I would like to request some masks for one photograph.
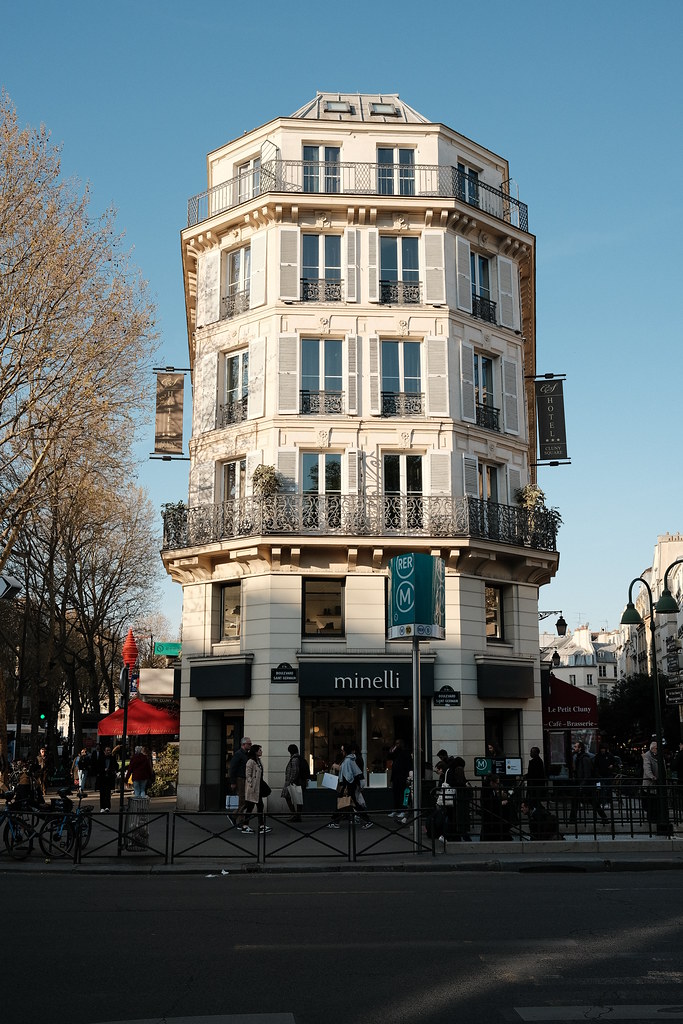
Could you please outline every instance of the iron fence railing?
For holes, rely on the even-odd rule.
[[[301,390],[300,395],[300,410],[302,415],[329,414],[343,414],[344,393],[320,390]]]
[[[188,199],[188,227],[225,212],[256,196],[271,193],[345,194],[354,195],[452,198],[523,230],[528,232],[528,207],[506,191],[484,183],[476,176],[447,165],[427,165],[383,164],[360,162],[319,163],[299,160],[273,160],[262,164],[259,178],[254,178],[251,189],[245,190],[243,174]]]
[[[191,507],[171,506],[164,512],[163,550],[174,550],[248,536],[334,534],[353,537],[418,536],[441,538],[472,537],[539,550],[556,551],[557,520],[553,510],[531,510],[468,497],[406,495],[315,495],[277,494],[262,498],[245,498]]]
[[[342,281],[338,279],[325,278],[319,279],[301,278],[301,300],[305,302],[340,302],[342,299]]]
[[[231,291],[221,299],[221,319],[229,319],[237,315],[249,310],[250,300],[250,288],[237,291]]]
[[[476,408],[476,422],[478,426],[498,432],[500,432],[500,410],[492,406],[477,403]]]
[[[473,293],[472,298],[472,315],[475,317],[495,325],[497,323],[496,318],[496,303],[488,298]]]
[[[238,399],[232,400],[220,405],[218,411],[218,426],[223,427],[242,422],[246,420],[248,408],[248,396],[245,395]]]
[[[421,300],[421,286],[420,282],[408,281],[392,281],[380,280],[380,303],[394,305],[420,304]]]

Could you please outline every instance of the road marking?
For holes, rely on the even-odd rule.
[[[603,1005],[527,1007],[513,1007],[521,1020],[528,1022],[576,1021],[597,1020],[622,1021],[679,1020],[683,1019],[683,1005],[646,1004],[636,1005]]]
[[[173,1017],[164,1016],[141,1020],[137,1019],[132,1019],[102,1022],[100,1024],[296,1024],[294,1016],[290,1013],[246,1014],[208,1015]]]

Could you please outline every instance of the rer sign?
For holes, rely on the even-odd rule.
[[[445,639],[445,564],[443,559],[422,553],[409,553],[392,558],[389,563],[390,573],[388,639],[398,640],[429,639]]]

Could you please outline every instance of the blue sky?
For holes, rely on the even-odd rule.
[[[173,0],[99,2],[1,2],[0,81],[10,94],[22,123],[45,124],[63,147],[63,170],[91,184],[95,210],[112,203],[158,306],[163,342],[160,364],[188,365],[179,241],[188,197],[206,189],[206,153],[277,115],[288,115],[321,90],[397,93],[425,116],[449,126],[508,158],[537,241],[537,372],[566,373],[565,402],[571,467],[540,469],[539,482],[562,515],[559,576],[539,593],[541,609],[562,609],[569,625],[617,626],[630,581],[650,564],[657,535],[683,528],[680,444],[682,347],[681,312],[683,210],[682,187],[683,5],[678,0],[541,2],[421,3],[310,5],[205,1],[197,6]],[[187,496],[187,463],[149,462],[153,442],[151,426],[140,441],[140,476],[157,505]],[[175,629],[180,623],[181,587],[164,582],[165,610]]]

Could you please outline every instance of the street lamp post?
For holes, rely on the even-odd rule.
[[[653,676],[654,698],[655,734],[657,745],[657,757],[658,775],[656,791],[657,795],[657,835],[671,835],[671,826],[669,820],[663,742],[661,707],[656,651],[654,613],[655,609],[651,587],[642,576],[633,579],[629,587],[628,602],[621,619],[622,625],[643,625],[643,621],[632,600],[632,591],[635,584],[640,581],[647,590],[650,614],[651,671]]]

